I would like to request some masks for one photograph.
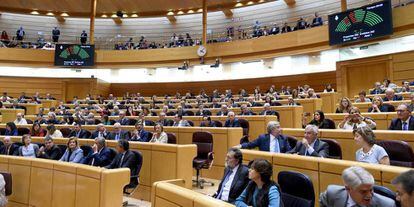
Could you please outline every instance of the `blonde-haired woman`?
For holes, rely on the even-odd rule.
[[[349,113],[352,107],[352,103],[349,98],[345,97],[341,99],[338,105],[338,108],[336,109],[336,113]]]

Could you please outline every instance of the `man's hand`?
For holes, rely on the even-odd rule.
[[[310,146],[307,140],[308,139],[303,138],[302,140],[302,144],[307,148],[311,147]]]
[[[93,152],[96,153],[98,152],[98,148],[96,144],[95,143],[92,147]]]

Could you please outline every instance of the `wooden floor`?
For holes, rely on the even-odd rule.
[[[220,181],[218,180],[210,179],[206,179],[204,180],[210,181],[214,183],[214,186],[208,185],[206,184],[203,189],[200,189],[194,186],[192,190],[206,195],[212,195],[216,192]],[[124,197],[124,201],[128,201],[128,206],[145,207],[151,207],[151,203],[150,202],[136,199],[127,197]]]

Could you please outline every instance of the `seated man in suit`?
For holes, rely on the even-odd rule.
[[[179,115],[185,116],[186,112],[184,109],[186,108],[184,108],[180,105],[178,105],[177,108],[176,114]]]
[[[174,117],[174,121],[173,126],[180,127],[191,127],[191,126],[187,120],[183,120],[183,118],[181,114],[176,114]]]
[[[63,154],[61,150],[58,146],[54,144],[52,137],[48,136],[44,138],[44,142],[45,146],[41,146],[39,149],[37,156],[39,158],[41,158],[53,160],[59,160],[62,156]]]
[[[49,112],[48,115],[48,117],[46,121],[47,124],[60,124],[60,122],[57,118],[55,113],[53,112]]]
[[[131,141],[148,142],[151,138],[149,135],[148,131],[144,130],[143,123],[141,121],[137,121],[137,123],[135,125],[135,129],[132,134],[131,137]]]
[[[129,119],[126,117],[125,111],[120,111],[119,114],[119,118],[120,118],[117,122],[121,124],[122,125],[129,125],[130,123]]]
[[[315,12],[315,17],[313,18],[311,27],[314,27],[323,25],[323,22],[322,17],[318,16],[318,14],[319,13]]]
[[[216,123],[213,121],[212,121],[210,116],[205,115],[204,117],[203,115],[203,121],[201,121],[200,126],[201,127],[216,127]]]
[[[44,99],[49,100],[57,100],[53,97],[52,97],[50,93],[47,93]]]
[[[299,106],[300,104],[301,103],[297,103],[293,98],[294,97],[288,97],[288,101],[287,105],[290,106]]]
[[[75,123],[74,126],[74,128],[69,135],[69,137],[85,138],[89,138],[88,133],[86,130],[82,129],[82,127],[80,123]]]
[[[97,125],[96,130],[92,133],[91,138],[92,139],[94,139],[98,137],[102,137],[106,139],[108,138],[110,133],[107,131],[104,125],[104,124],[101,123]]]
[[[103,167],[109,165],[111,162],[111,151],[106,146],[105,138],[101,137],[97,138],[95,138],[95,143],[92,147],[93,153],[87,156],[84,163],[88,165]]]
[[[245,116],[249,116],[253,115],[253,112],[248,108],[246,104],[242,104],[240,108],[241,110],[241,111],[240,115]]]
[[[258,147],[260,151],[264,151],[280,153],[285,153],[290,152],[291,148],[287,139],[284,135],[281,134],[281,132],[280,123],[276,121],[270,121],[267,125],[267,134],[263,134],[261,135],[256,139],[251,142],[241,144],[237,147],[244,149],[250,149]]]
[[[203,116],[205,115],[210,116],[212,115],[211,111],[204,109],[204,105],[202,104],[200,104],[198,108],[198,110],[195,115],[198,116]]]
[[[386,95],[385,96],[383,100],[384,101],[399,101],[403,100],[403,97],[398,95],[395,95],[394,89],[390,88],[387,88],[385,92]]]
[[[258,115],[276,115],[276,111],[271,110],[271,107],[269,103],[265,103],[263,107],[265,109]]]
[[[391,199],[378,194],[374,193],[373,188],[375,181],[372,175],[367,171],[363,168],[358,166],[354,166],[348,168],[343,171],[342,176],[343,181],[346,186],[330,185],[328,186],[325,192],[321,193],[319,203],[320,201],[320,207],[355,207],[359,206],[374,207],[396,207],[395,201]]]
[[[318,139],[317,134],[318,136],[318,127],[314,125],[306,125],[305,130],[304,137],[302,141],[298,141],[297,144],[289,153],[307,156],[322,157],[327,157],[329,154],[329,145],[326,143]]]
[[[164,118],[166,117],[166,116],[165,112],[160,112],[159,115],[159,120],[157,122],[164,126],[171,126],[173,122],[172,120]]]
[[[374,89],[369,93],[373,95],[376,94],[383,94],[385,92],[384,89],[383,90],[380,82],[375,82],[374,87]]]
[[[222,106],[221,104],[221,108],[220,110],[217,114],[217,116],[227,116],[229,112],[228,107],[227,105],[223,104]]]
[[[14,122],[16,125],[26,125],[27,123],[26,119],[24,117],[23,119],[23,114],[21,113],[17,113],[16,116],[16,118]]]
[[[227,116],[228,116],[228,118],[225,123],[224,126],[225,127],[241,127],[239,122],[238,118],[235,117],[235,113],[232,111],[230,111]]]
[[[16,144],[14,144],[9,136],[6,136],[3,140],[4,146],[3,144],[0,148],[0,154],[5,155],[13,155],[17,156],[18,154],[18,150],[19,146]]]
[[[225,159],[226,165],[223,178],[220,183],[217,192],[212,196],[215,198],[231,203],[233,203],[243,191],[246,187],[249,181],[248,175],[249,173],[248,167],[242,164],[243,158],[242,152],[236,148],[231,148],[227,153],[227,155]]]
[[[396,188],[396,195],[397,195],[396,199],[401,203],[401,207],[414,207],[414,170],[410,170],[401,174],[395,178],[392,182],[392,183]]]
[[[414,130],[414,116],[411,115],[411,113],[410,109],[407,104],[403,103],[398,106],[396,110],[397,112],[397,118],[392,119],[391,123],[388,129],[391,130],[401,130],[405,131],[410,130]]]
[[[223,106],[219,104],[217,100],[218,99],[213,99],[212,102],[211,108],[220,108]]]
[[[123,139],[128,140],[130,139],[128,131],[122,130],[121,125],[120,123],[115,123],[114,126],[114,131],[110,133],[109,137],[108,138],[108,139],[113,140],[119,140]]]

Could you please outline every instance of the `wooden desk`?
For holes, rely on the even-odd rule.
[[[58,105],[58,101],[56,100],[52,100],[40,99],[40,101],[44,108],[48,108],[55,107]]]
[[[368,112],[369,107],[371,107],[372,103],[370,102],[365,102],[363,103],[353,103],[353,106],[358,107],[361,113],[366,112]],[[402,103],[409,103],[412,101],[408,100],[404,100],[402,101],[393,101],[383,102],[389,104],[390,104],[394,106],[396,108]]]
[[[129,183],[130,170],[126,168],[122,169],[115,169],[111,170],[78,164],[48,160],[42,159],[0,155],[0,170],[10,172],[13,177],[13,194],[8,197],[9,201],[8,206],[32,206],[53,207],[57,206],[62,207],[84,206],[95,207],[106,207],[121,206],[123,198],[123,187]]]
[[[339,97],[338,93],[334,92],[329,92],[331,93],[317,93],[320,97],[322,100],[322,105],[321,110],[325,113],[334,113],[336,109],[336,105],[338,102]]]
[[[6,109],[0,109],[0,111],[2,115],[2,123],[12,122],[16,119],[16,115],[19,113],[25,114],[24,113],[24,109],[10,109],[4,108]]]

